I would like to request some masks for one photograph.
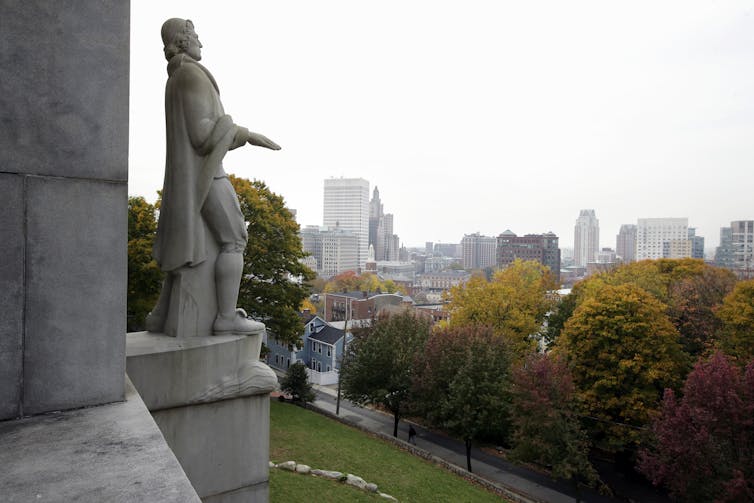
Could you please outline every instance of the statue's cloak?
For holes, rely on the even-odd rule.
[[[166,155],[165,174],[157,234],[152,254],[163,271],[171,271],[183,266],[195,266],[204,261],[207,255],[206,246],[206,233],[201,214],[201,210],[213,179],[226,176],[222,166],[222,160],[227,151],[238,146],[236,138],[239,128],[224,111],[216,82],[208,70],[186,54],[180,54],[169,60],[165,97],[166,135]]]

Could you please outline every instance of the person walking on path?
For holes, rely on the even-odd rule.
[[[415,439],[416,435],[416,431],[412,425],[409,426],[408,438],[408,442],[414,445],[416,445],[416,441]]]

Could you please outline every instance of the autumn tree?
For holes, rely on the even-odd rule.
[[[288,367],[285,377],[281,381],[281,390],[291,395],[293,400],[300,403],[305,406],[307,402],[312,402],[315,397],[311,384],[309,382],[306,367],[301,361],[297,361]]]
[[[370,273],[357,274],[355,271],[346,271],[331,278],[324,286],[324,292],[329,293],[333,293],[349,291],[359,291],[389,293],[403,293],[401,288],[396,285],[394,281],[390,280],[381,280],[376,274]]]
[[[157,226],[155,211],[155,206],[149,203],[142,197],[128,197],[128,251],[127,316],[127,331],[134,331],[144,330],[144,321],[147,315],[156,304],[160,291],[163,274],[152,256],[152,247],[154,242]]]
[[[665,313],[666,307],[653,296],[635,285],[627,284],[618,286],[603,285],[600,291],[581,303],[566,323],[555,351],[567,358],[577,392],[581,414],[591,420],[590,433],[592,438],[601,448],[614,452],[633,449],[639,442],[641,429],[647,425],[652,414],[658,407],[664,388],[677,388],[685,374],[688,361],[678,341],[679,334]]]
[[[311,270],[299,261],[306,256],[299,235],[299,226],[286,206],[282,197],[274,193],[261,181],[251,181],[231,175],[230,180],[238,196],[241,209],[248,227],[249,240],[244,255],[244,274],[241,282],[238,304],[244,307],[250,315],[263,321],[278,340],[294,343],[299,340],[302,328],[298,313],[299,307],[308,294],[307,282],[316,276]]]
[[[483,438],[503,438],[509,433],[510,385],[510,370],[513,357],[508,342],[489,327],[474,325],[448,328],[431,334],[423,351],[418,360],[413,389],[415,404],[419,413],[433,425],[463,439],[466,447],[467,469],[471,472],[471,449],[473,442]]]
[[[722,323],[720,346],[726,353],[742,361],[748,361],[754,358],[754,280],[746,280],[738,283],[734,289],[724,300],[718,312],[719,318]]]
[[[700,502],[727,502],[754,501],[754,361],[750,362],[744,373],[721,353],[716,353],[711,359],[697,363],[685,382],[682,397],[677,397],[673,390],[666,390],[660,415],[652,426],[654,447],[641,450],[638,467],[655,485],[664,484],[676,500]]]
[[[512,405],[513,449],[511,454],[514,459],[536,463],[550,468],[552,476],[573,481],[578,488],[579,480],[591,486],[597,479],[596,473],[588,460],[589,444],[586,434],[582,429],[576,411],[574,385],[565,360],[545,354],[533,353],[513,371]]]
[[[537,262],[516,260],[508,268],[496,272],[491,281],[478,277],[473,277],[467,282],[452,288],[449,293],[449,302],[448,309],[451,327],[476,326],[488,326],[493,328],[496,334],[506,338],[511,348],[522,356],[536,346],[536,335],[540,333],[545,316],[555,303],[553,291],[557,289],[557,284],[548,268]]]
[[[626,264],[612,270],[591,276],[575,285],[572,291],[554,311],[548,321],[547,340],[557,344],[557,339],[567,319],[579,304],[599,292],[604,285],[616,286],[630,284],[641,288],[652,295],[666,306],[666,313],[680,334],[682,347],[693,361],[713,348],[720,329],[720,321],[714,314],[724,298],[733,288],[737,278],[730,271],[705,264],[701,259],[669,259],[647,260]]]
[[[349,344],[341,372],[341,387],[346,398],[359,405],[372,404],[380,405],[392,413],[394,418],[394,428],[393,435],[397,437],[399,420],[406,411],[414,372],[414,361],[423,348],[431,329],[430,320],[407,309],[400,313],[376,319],[372,325],[354,332],[354,338]]]

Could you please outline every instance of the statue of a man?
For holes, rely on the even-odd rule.
[[[161,269],[167,273],[158,305],[147,319],[147,330],[154,332],[162,331],[170,304],[170,294],[175,271],[187,267],[194,267],[207,260],[207,240],[214,239],[220,248],[214,267],[217,312],[212,329],[214,334],[248,334],[258,332],[264,325],[247,319],[245,311],[236,308],[243,267],[243,254],[247,241],[246,225],[234,190],[222,166],[223,157],[230,150],[249,144],[275,150],[281,149],[276,143],[235,123],[224,111],[217,84],[211,73],[199,63],[202,46],[190,20],[171,18],[164,23],[161,31],[168,72],[165,94],[166,134],[166,166],[157,234],[153,254]]]

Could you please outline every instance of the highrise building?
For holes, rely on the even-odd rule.
[[[377,256],[376,252],[377,248],[378,232],[378,227],[383,215],[383,205],[381,201],[378,188],[375,186],[372,197],[369,204],[369,245],[373,246],[375,250],[375,257]]]
[[[324,181],[323,225],[331,229],[337,229],[353,233],[357,239],[357,269],[362,269],[368,257],[369,235],[369,181],[359,178],[331,178]]]
[[[688,228],[688,238],[690,242],[691,250],[691,257],[698,259],[704,259],[704,237],[696,235],[696,228]]]
[[[489,267],[494,267],[496,262],[496,238],[493,237],[483,236],[478,233],[467,235],[465,234],[461,242],[462,252],[462,260],[464,269],[483,269]]]
[[[380,198],[379,192],[377,187],[375,187],[372,198],[369,204],[369,245],[373,246],[376,261],[395,261],[399,260],[399,252],[400,246],[399,237],[393,233],[393,214],[385,214],[383,205]]]
[[[596,261],[597,253],[599,249],[599,222],[593,209],[580,210],[580,214],[576,222],[574,232],[574,263],[578,266],[585,267],[588,263]]]
[[[557,236],[551,232],[544,234],[530,234],[520,237],[511,231],[507,230],[497,237],[496,263],[498,267],[504,268],[517,259],[538,261],[549,268],[559,284],[560,278],[560,267],[561,259]]]
[[[754,264],[754,220],[747,220],[745,221],[735,221],[731,222],[731,240],[732,244],[734,268],[742,271],[746,271],[745,277],[750,277],[749,273]]]
[[[716,265],[728,268],[732,270],[742,279],[748,279],[754,276],[754,220],[744,220],[740,221],[732,221],[730,227],[721,228],[720,246],[716,249],[715,259]]]
[[[667,258],[682,258],[691,256],[691,242],[688,237],[688,218],[646,218],[637,220],[637,237],[636,260]]]
[[[636,244],[637,226],[634,224],[622,224],[618,234],[616,237],[616,255],[621,258],[624,263],[632,262],[636,260]]]
[[[315,226],[305,226],[300,232],[304,252],[309,252],[316,261],[316,273],[323,278],[329,278],[346,271],[356,271],[359,267],[357,259],[358,253],[358,237],[353,233],[337,227],[333,229]]]
[[[734,257],[732,239],[732,227],[722,227],[720,230],[720,243],[716,250],[714,260],[716,266],[730,269],[734,269]]]

